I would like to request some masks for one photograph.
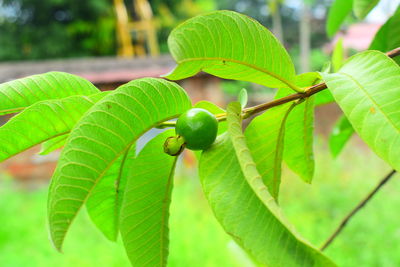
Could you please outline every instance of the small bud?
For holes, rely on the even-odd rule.
[[[172,136],[167,138],[164,144],[164,152],[172,156],[177,156],[181,154],[185,147],[185,143],[184,138],[178,135],[179,136]]]

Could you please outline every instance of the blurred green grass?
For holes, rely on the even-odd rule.
[[[8,179],[0,179],[0,267],[49,266],[77,266],[81,267],[129,266],[120,241],[116,244],[105,240],[91,223],[85,212],[81,212],[67,237],[63,254],[57,253],[52,247],[47,235],[46,220],[46,186],[30,192]],[[366,148],[353,141],[338,159],[332,159],[326,148],[326,144],[319,139],[316,145],[316,157],[317,167],[315,179],[312,185],[305,184],[292,173],[285,168],[280,202],[285,213],[301,235],[318,247],[337,226],[339,222],[378,182],[390,169],[387,165]],[[213,216],[204,198],[197,178],[193,171],[183,170],[178,172],[173,195],[171,214],[171,236],[169,266],[251,266],[247,259],[224,232]],[[400,182],[398,174],[377,194],[367,206],[354,217],[342,233],[325,252],[341,266],[381,266],[385,267],[400,266],[400,227],[398,211],[400,204]]]

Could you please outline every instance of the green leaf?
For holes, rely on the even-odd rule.
[[[48,200],[50,234],[56,248],[60,250],[67,231],[71,223],[93,189],[116,160],[128,150],[141,135],[161,122],[177,117],[191,107],[191,102],[185,91],[176,84],[162,79],[145,78],[130,82],[113,91],[92,107],[76,125],[72,131],[62,152],[49,189],[49,202]]]
[[[106,95],[106,91],[89,96],[72,96],[58,100],[46,100],[34,104],[12,118],[4,125],[0,129],[0,140],[2,140],[0,147],[0,162],[5,160],[29,148],[53,138],[67,134],[86,111],[96,102]]]
[[[283,158],[289,168],[300,176],[306,183],[311,183],[314,173],[314,164],[313,141],[314,119],[314,96],[306,98],[303,102],[297,104],[289,114],[286,121],[285,130],[284,149]],[[296,77],[296,84],[302,87],[310,86],[316,83],[316,81],[320,79],[320,75],[316,72],[302,73]],[[288,88],[280,88],[275,97],[277,99],[291,94],[291,90]]]
[[[337,157],[342,150],[346,144],[350,139],[354,132],[354,130],[348,119],[344,116],[341,116],[337,122],[336,123],[330,135],[329,140],[329,145],[331,153],[333,157]]]
[[[313,128],[313,96],[304,102],[298,105],[290,103],[272,108],[256,118],[250,123],[245,132],[249,147],[255,162],[260,173],[272,196],[276,199],[278,199],[281,176],[281,165],[283,156],[291,169],[300,175],[305,181],[310,182],[312,178],[314,170],[312,138]],[[305,88],[314,84],[320,77],[318,73],[311,72],[296,76],[296,84],[301,88]],[[280,88],[275,98],[280,98],[291,94],[290,88]],[[286,132],[285,125],[289,125],[289,136],[285,137]],[[289,143],[283,154],[285,142]],[[293,110],[297,111],[291,116]]]
[[[354,14],[360,19],[364,19],[368,14],[379,2],[379,0],[353,0],[353,6]]]
[[[285,126],[286,121],[289,114],[295,105],[291,103],[278,106],[266,111],[266,112],[252,120],[246,129],[245,134],[248,146],[251,152],[253,158],[257,166],[258,171],[261,175],[265,185],[266,185],[271,195],[277,200],[278,198],[281,179],[281,168],[284,144]]]
[[[65,135],[58,136],[50,139],[42,143],[40,152],[37,154],[42,155],[46,155],[64,146],[69,134],[63,134]]]
[[[397,25],[400,25],[400,6],[399,6],[393,16],[389,18],[383,26],[379,29],[370,45],[369,50],[378,50],[382,52],[386,52],[395,48],[400,47],[400,27]],[[400,57],[395,57],[394,59],[400,66]]]
[[[327,31],[329,37],[332,37],[340,28],[340,27],[347,16],[351,13],[353,5],[353,0],[335,0],[331,6],[329,10],[326,27],[326,31]]]
[[[310,96],[301,103],[296,105],[290,113],[287,119],[285,129],[285,145],[283,157],[289,168],[300,176],[306,183],[311,183],[314,175],[314,168],[315,164],[314,160],[313,143],[314,135],[313,137],[314,127],[314,96]]]
[[[90,95],[100,92],[92,83],[78,76],[61,72],[49,72],[47,73],[35,75],[0,84],[0,115],[19,112],[25,108],[39,101],[53,99],[59,99],[74,95]]]
[[[193,106],[196,108],[202,108],[209,111],[210,112],[215,115],[225,113],[225,110],[220,107],[217,105],[213,103],[208,101],[203,100],[198,102]]]
[[[269,31],[256,21],[244,15],[231,11],[216,11],[190,19],[174,29],[168,39],[169,50],[176,61],[178,65],[172,72],[166,76],[168,79],[177,80],[193,76],[199,72],[203,71],[222,78],[228,79],[248,81],[261,84],[270,87],[289,87],[295,90],[299,90],[292,82],[295,76],[294,66],[287,52],[282,45]]]
[[[308,73],[303,73],[296,76],[295,78],[295,82],[297,86],[304,89],[308,87],[310,87],[318,83],[321,79],[321,75],[317,72],[306,72]],[[289,90],[285,90],[288,92],[287,95],[289,92]],[[279,96],[279,92],[277,95]]]
[[[256,168],[242,133],[240,117],[240,106],[237,102],[228,106],[228,119],[229,129],[227,133],[219,137],[215,143],[207,150],[203,152],[200,164],[200,177],[205,194],[217,218],[227,233],[231,235],[237,243],[241,246],[259,262],[268,266],[283,266],[288,267],[297,266],[322,266],[326,267],[335,266],[329,259],[295,234],[293,228],[282,215],[282,211],[276,204],[266,188]]]
[[[345,60],[343,44],[343,39],[341,36],[336,43],[332,54],[332,60],[331,58],[333,68],[333,72],[337,72],[343,64]]]
[[[132,266],[166,266],[168,257],[169,233],[168,225],[169,217],[169,209],[173,184],[173,176],[177,157],[173,157],[168,155],[163,152],[163,145],[167,137],[174,136],[174,130],[168,130],[157,136],[148,143],[139,154],[137,158],[132,165],[130,175],[126,186],[121,213],[121,234],[127,254],[131,262]]]
[[[327,61],[328,62],[325,62],[321,68],[321,72],[327,72],[327,73],[331,72],[331,62]]]
[[[96,185],[92,191],[87,201],[86,206],[89,215],[92,221],[96,226],[104,235],[107,238],[112,241],[116,241],[119,231],[119,222],[121,206],[126,182],[130,173],[131,168],[136,155],[135,145],[131,145],[133,146],[117,159],[107,171],[101,180]]]
[[[238,101],[241,105],[242,108],[245,108],[248,102],[248,94],[246,89],[244,88],[242,88],[239,93],[238,97]]]
[[[384,54],[378,51],[367,51],[355,55],[348,60],[338,73],[332,74],[322,74],[324,79],[333,95],[336,101],[339,105],[359,136],[364,140],[373,151],[391,165],[395,170],[400,170],[400,114],[399,110],[400,102],[400,67],[391,59]]]

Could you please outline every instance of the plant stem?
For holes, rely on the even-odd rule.
[[[382,186],[388,182],[393,176],[396,172],[397,171],[393,170],[385,176],[378,184],[361,202],[344,218],[336,229],[333,233],[324,243],[321,247],[320,250],[322,251],[327,248],[340,233],[344,228],[347,224],[350,219],[362,208],[366,205],[369,200],[380,190]]]
[[[292,94],[272,101],[251,107],[243,109],[243,118],[247,118],[252,115],[256,114],[271,108],[277,106],[296,100],[306,98],[326,89],[327,89],[327,85],[324,83],[320,83],[306,88],[304,92]],[[386,53],[387,57],[393,58],[400,55],[400,47],[392,50]],[[164,122],[159,124],[158,128],[173,127],[175,124],[175,122]],[[218,121],[222,121],[226,120],[226,113],[216,114]]]

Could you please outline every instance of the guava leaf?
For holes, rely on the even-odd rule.
[[[343,66],[338,73],[330,74],[322,74],[325,81],[330,91],[357,133],[377,155],[386,161],[396,170],[400,170],[400,114],[399,110],[400,102],[400,67],[391,59],[383,53],[378,51],[365,51],[350,58]]]
[[[389,18],[383,26],[379,29],[370,45],[369,50],[378,50],[384,52],[400,47],[400,28],[397,26],[400,25],[400,6],[399,6],[393,16]],[[400,66],[400,57],[393,58]]]
[[[334,47],[334,49],[332,53],[332,58],[331,58],[333,70],[333,72],[337,72],[341,67],[343,64],[345,60],[345,57],[343,45],[343,39],[341,36],[337,41]]]
[[[301,177],[306,183],[311,183],[314,173],[314,168],[315,164],[314,160],[313,143],[314,135],[313,137],[314,123],[314,95],[305,99],[300,103],[296,104],[288,116],[286,122],[285,129],[283,158],[290,169]],[[311,85],[315,82],[315,78],[318,77],[316,73],[305,73],[297,76],[298,85]],[[291,94],[291,89],[286,88],[279,89],[275,98],[280,98]]]
[[[291,170],[296,173],[307,183],[311,183],[314,173],[314,168],[315,164],[314,159],[313,145],[314,115],[314,99],[316,96],[314,95],[297,104],[289,114],[286,121],[283,159]],[[321,77],[319,73],[312,72],[296,75],[296,84],[301,87],[313,86]],[[274,98],[280,98],[291,94],[291,90],[288,88],[280,88]]]
[[[38,102],[27,108],[20,113],[13,117],[4,125],[0,127],[0,162],[5,160],[29,148],[53,138],[67,134],[86,111],[108,93],[104,92],[88,96],[72,96],[61,99],[49,100]]]
[[[271,195],[277,200],[278,198],[281,179],[281,169],[285,136],[285,126],[288,115],[291,112],[295,105],[291,103],[287,103],[268,110],[266,112],[252,120],[246,129],[245,134],[248,146],[251,152],[251,154],[257,166],[257,169],[261,176]]]
[[[329,146],[331,153],[333,157],[337,157],[351,137],[354,133],[354,129],[349,121],[345,116],[341,116],[335,124],[335,125],[330,135],[329,140]]]
[[[191,102],[185,91],[176,84],[162,79],[146,78],[132,81],[113,91],[91,108],[73,129],[62,152],[49,189],[48,213],[51,238],[56,248],[60,250],[67,231],[74,218],[96,185],[106,173],[113,163],[131,147],[141,135],[161,122],[174,118],[191,108]]]
[[[327,31],[329,37],[332,37],[339,30],[341,25],[346,18],[351,12],[353,7],[353,0],[335,0],[332,4],[329,10],[326,27],[326,31]]]
[[[54,99],[59,99],[74,95],[91,95],[100,92],[92,83],[78,76],[61,72],[49,72],[42,74],[34,75],[0,84],[0,115],[19,112],[25,108],[39,101]]]
[[[201,71],[226,79],[249,81],[271,87],[290,87],[296,90],[296,86],[292,83],[295,76],[294,66],[286,50],[273,35],[272,33],[256,21],[244,15],[231,11],[224,11],[213,12],[190,19],[173,30],[168,39],[168,45],[171,53],[178,65],[170,74],[166,75],[167,79],[178,80],[193,76]]]
[[[321,72],[329,72],[327,73],[331,72],[331,62],[327,61],[328,62],[325,62],[321,68]]]
[[[86,206],[89,215],[92,221],[105,237],[112,241],[116,241],[119,233],[119,222],[121,206],[126,182],[134,160],[136,155],[135,145],[131,145],[133,146],[117,159],[107,171],[101,180],[96,185],[92,191],[87,201]]]
[[[314,159],[313,145],[314,133],[314,95],[304,100],[304,102],[297,104],[289,114],[285,127],[285,139],[284,141],[285,145],[283,157],[284,160],[290,169],[301,177],[306,183],[311,183],[314,175],[314,168],[315,164]]]
[[[42,143],[40,152],[37,154],[42,155],[46,155],[64,146],[69,134],[64,134],[50,139]]]
[[[246,89],[244,88],[242,88],[239,93],[238,98],[238,102],[241,104],[242,108],[245,108],[248,102],[248,94]]]
[[[171,193],[173,185],[173,176],[177,157],[173,157],[164,153],[163,148],[163,144],[168,137],[175,135],[174,130],[167,130],[149,141],[133,162],[129,172],[129,178],[127,182],[121,212],[121,235],[128,256],[131,262],[132,266],[167,266],[169,238],[169,231],[168,227],[169,217],[169,210],[171,198]]]
[[[296,235],[292,227],[283,216],[281,210],[268,192],[258,171],[247,146],[241,129],[240,108],[239,102],[228,105],[228,132],[218,138],[216,142],[208,149],[203,152],[200,164],[200,177],[203,189],[213,211],[215,215],[228,234],[260,263],[269,266],[283,266],[288,267],[297,266],[336,266],[333,262],[316,249]]]
[[[373,8],[378,4],[380,0],[353,0],[353,9],[354,13],[358,19],[364,19]]]

